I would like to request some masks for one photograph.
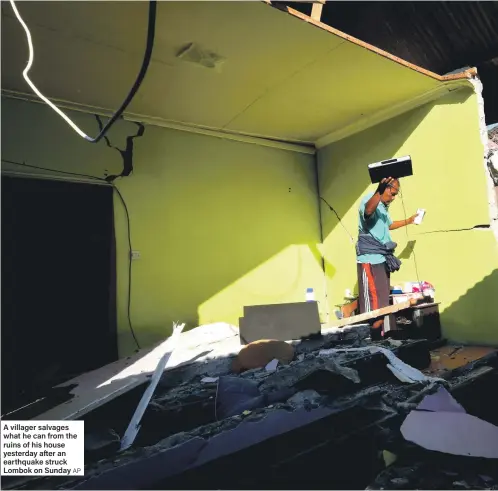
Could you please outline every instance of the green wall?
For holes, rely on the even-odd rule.
[[[135,140],[134,175],[116,182],[129,207],[133,248],[141,252],[141,258],[133,263],[132,300],[132,320],[141,344],[146,346],[169,335],[173,321],[187,322],[188,327],[220,321],[237,324],[243,305],[301,301],[306,287],[315,287],[322,314],[342,301],[345,288],[355,288],[356,280],[354,246],[332,212],[322,202],[321,210],[324,241],[321,245],[313,156],[147,125],[144,136]],[[498,297],[498,246],[490,229],[462,231],[489,222],[483,154],[479,133],[476,94],[464,88],[439,100],[321,149],[318,153],[320,194],[337,210],[349,232],[356,238],[358,201],[370,188],[366,164],[395,156],[412,155],[415,175],[401,182],[408,216],[419,207],[427,208],[426,218],[421,226],[393,232],[404,265],[393,277],[392,284],[416,279],[413,257],[405,248],[408,239],[416,240],[415,249],[420,277],[435,284],[445,335],[457,341],[498,344],[498,319],[493,303]],[[46,106],[2,98],[2,157],[29,164],[101,176],[121,172],[121,156],[102,142],[94,146],[82,140]],[[118,311],[120,355],[126,355],[134,349],[126,318],[127,278],[127,240],[123,208],[116,197],[115,206],[118,259]],[[109,135],[112,144],[123,148],[126,137],[137,130],[132,123],[120,121]],[[87,133],[96,134],[98,128],[94,116],[71,112],[71,116]],[[400,199],[392,205],[393,219],[404,218]],[[3,170],[40,174],[44,172],[2,165]],[[326,281],[321,270],[322,253],[326,264]],[[329,302],[325,305],[325,283]]]
[[[357,211],[360,199],[369,190],[376,189],[369,182],[367,164],[389,158],[411,154],[414,168],[414,176],[403,179],[401,183],[407,215],[411,216],[419,207],[428,210],[422,225],[399,229],[392,233],[403,262],[401,270],[393,275],[391,285],[417,279],[414,264],[413,253],[406,249],[408,231],[410,240],[416,240],[414,249],[421,281],[426,279],[435,285],[437,301],[441,302],[442,322],[445,335],[456,341],[492,344],[498,344],[498,313],[496,306],[498,295],[498,246],[491,229],[465,231],[461,230],[490,222],[483,156],[483,147],[480,137],[476,95],[469,89],[460,89],[441,99],[321,149],[318,154],[320,193],[336,210],[342,218],[345,226],[356,239],[357,233]],[[357,288],[354,246],[332,212],[322,203],[322,221],[324,240],[322,251],[325,258],[328,295],[331,306],[341,302],[346,288]],[[399,198],[392,206],[390,213],[394,220],[404,218],[402,202]]]
[[[320,239],[314,156],[151,126],[146,126],[144,137],[135,139],[134,174],[116,182],[129,208],[133,249],[141,252],[141,258],[133,262],[132,299],[132,322],[143,347],[170,335],[172,321],[186,322],[189,328],[204,323],[224,321],[237,324],[243,305],[303,301],[305,287],[315,287],[320,304],[324,306],[324,280],[318,246]],[[2,98],[2,158],[34,165],[100,176],[121,172],[121,156],[103,143],[91,144],[78,137],[48,106]],[[127,241],[124,212],[119,200],[115,197],[117,250],[119,347],[122,356],[131,352],[134,347],[126,319],[127,277]],[[124,148],[125,137],[136,132],[136,125],[121,120],[110,132],[111,144]],[[95,135],[98,128],[94,116],[71,112],[70,116],[87,133]],[[2,165],[3,170],[43,174],[39,171]]]

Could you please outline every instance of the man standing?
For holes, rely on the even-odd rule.
[[[397,244],[392,241],[390,231],[413,223],[417,215],[412,216],[406,220],[394,221],[389,217],[388,208],[399,193],[400,184],[399,180],[390,177],[382,179],[375,193],[370,193],[362,199],[359,209],[359,237],[356,247],[360,313],[372,311],[389,305],[390,285],[390,273],[399,270],[401,262],[393,254]],[[371,340],[380,340],[384,334],[383,325],[385,321],[381,318],[373,323],[371,329]]]

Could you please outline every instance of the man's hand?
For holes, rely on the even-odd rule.
[[[389,230],[394,230],[414,223],[415,218],[419,215],[416,214],[405,220],[395,221],[389,226]]]
[[[409,224],[413,224],[418,215],[419,214],[416,214],[407,219],[407,225]]]
[[[376,193],[377,193],[382,196],[382,195],[385,191],[392,183],[395,180],[391,177],[386,177],[388,178],[383,178],[378,185],[378,187]]]

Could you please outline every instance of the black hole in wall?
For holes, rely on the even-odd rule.
[[[115,310],[113,204],[112,187],[44,180],[2,177],[2,413],[15,409],[45,394],[48,389],[81,373],[101,366],[117,359]]]

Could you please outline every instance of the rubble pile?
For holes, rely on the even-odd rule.
[[[368,325],[350,329],[325,333],[319,338],[293,342],[282,358],[269,361],[268,353],[261,357],[259,367],[246,357],[242,365],[253,368],[243,370],[237,361],[237,352],[187,363],[164,373],[142,419],[140,430],[132,447],[120,453],[119,442],[141,395],[127,399],[122,396],[92,412],[86,416],[86,468],[84,477],[39,479],[4,484],[4,488],[27,489],[213,489],[235,488],[344,489],[472,489],[494,489],[497,469],[486,467],[464,473],[452,470],[455,466],[446,454],[444,466],[434,457],[445,453],[424,446],[438,446],[430,440],[431,413],[443,410],[458,418],[473,418],[474,424],[496,424],[487,413],[477,414],[470,401],[479,399],[492,381],[496,381],[496,353],[455,370],[435,373],[431,369],[431,345],[427,340],[370,342]],[[460,454],[450,455],[452,459],[466,459],[464,437]],[[491,442],[484,450],[474,445],[471,452],[494,452]],[[347,464],[352,458],[359,467],[353,476]],[[427,428],[412,430],[418,419],[426,421]],[[482,460],[482,454],[466,458]],[[327,467],[334,462],[333,472]],[[247,466],[259,469],[254,473]]]

